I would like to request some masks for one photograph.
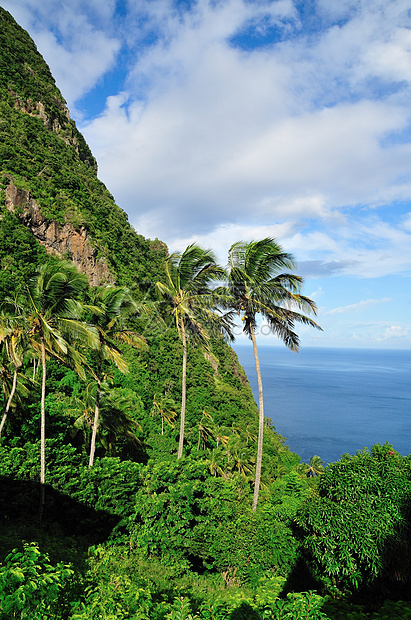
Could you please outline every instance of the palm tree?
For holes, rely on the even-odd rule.
[[[227,287],[221,294],[226,295],[224,305],[233,309],[242,317],[244,333],[252,340],[258,385],[259,403],[259,429],[253,503],[253,511],[257,506],[261,476],[264,422],[263,392],[259,359],[255,334],[258,314],[262,315],[267,321],[272,333],[278,336],[288,348],[294,351],[299,350],[299,339],[294,329],[296,322],[322,329],[310,318],[303,313],[316,313],[316,307],[314,302],[299,293],[304,279],[287,271],[295,267],[293,257],[289,254],[284,252],[280,245],[271,237],[258,241],[245,242],[241,241],[232,245],[229,251],[229,270],[227,276]]]
[[[229,439],[229,433],[230,429],[227,429],[229,428],[222,426],[224,427],[217,427],[215,428],[215,432],[216,448],[218,449],[221,443],[222,446],[227,446]]]
[[[111,388],[103,383],[101,396],[99,426],[100,436],[100,441],[103,448],[111,454],[118,443],[138,445],[142,443],[136,433],[142,431],[141,425],[133,417],[141,405],[141,401],[135,393],[121,388]]]
[[[135,433],[141,430],[141,425],[133,418],[141,403],[139,397],[133,392],[119,388],[113,388],[103,380],[101,384],[100,397],[99,418],[98,431],[100,435],[100,442],[104,449],[111,454],[119,442],[138,444],[142,443]],[[66,411],[68,416],[75,417],[71,436],[75,437],[79,432],[83,433],[84,442],[88,443],[89,433],[93,425],[93,416],[95,408],[97,385],[94,381],[87,385],[83,400],[75,397],[70,400]]]
[[[245,428],[246,442],[247,447],[249,443],[249,442],[254,443],[257,438],[253,431],[253,430],[250,429],[250,425],[247,425],[246,430]]]
[[[205,411],[202,412],[202,417],[199,423],[198,428],[199,429],[197,450],[200,450],[200,446],[202,445],[202,449],[205,450],[208,442],[215,436],[215,427],[213,417]]]
[[[314,456],[310,458],[310,464],[305,464],[305,468],[304,470],[307,477],[314,477],[323,474],[325,470],[323,461],[318,455],[314,455]]]
[[[6,308],[13,310],[16,305],[7,301],[2,304],[2,310],[0,316],[0,354],[2,358],[1,369],[1,378],[5,400],[2,418],[0,424],[0,439],[18,384],[19,368],[21,367],[27,343],[27,338],[25,338],[24,326],[22,320],[22,316],[13,316],[13,313],[8,314]],[[19,381],[19,388],[20,392],[27,392],[26,388]],[[9,369],[11,364],[13,366],[12,377]]]
[[[152,416],[159,415],[161,419],[161,435],[164,436],[164,422],[166,422],[170,427],[174,427],[174,420],[176,416],[176,412],[174,411],[175,405],[174,400],[166,394],[159,397],[156,393],[154,396],[152,407],[150,412]]]
[[[45,412],[46,378],[47,371],[46,360],[47,356],[51,355],[62,361],[70,361],[80,375],[84,376],[82,365],[83,359],[81,355],[70,343],[74,340],[80,340],[90,346],[96,346],[97,334],[95,330],[81,320],[83,305],[77,300],[78,296],[88,285],[87,277],[76,269],[74,265],[65,261],[53,261],[42,266],[37,273],[24,288],[19,299],[20,307],[24,309],[31,343],[39,358],[42,370],[41,393],[41,447],[40,470],[41,495],[40,512],[41,517],[44,504],[45,462]]]
[[[183,349],[182,372],[182,393],[179,443],[177,459],[181,459],[183,452],[186,403],[187,338],[191,336],[205,344],[212,333],[222,333],[231,340],[231,330],[230,315],[222,315],[215,310],[216,305],[215,296],[209,287],[212,282],[222,279],[224,275],[224,270],[216,264],[215,256],[210,250],[206,250],[194,244],[190,244],[183,253],[175,252],[168,257],[165,267],[165,282],[157,282],[156,286],[168,305],[173,316]]]
[[[107,285],[94,290],[92,297],[93,308],[92,313],[92,321],[98,333],[97,358],[97,371],[95,377],[97,383],[92,434],[89,461],[89,469],[93,467],[96,445],[96,439],[99,421],[99,416],[101,389],[103,374],[103,359],[114,363],[119,370],[124,373],[128,372],[128,366],[118,345],[121,342],[136,347],[146,347],[146,342],[143,337],[125,326],[124,318],[127,313],[136,309],[127,288],[121,287],[117,288],[111,285]]]
[[[216,477],[221,476],[227,478],[227,474],[224,467],[225,464],[224,460],[225,454],[221,448],[214,448],[211,452],[209,459],[209,470],[212,476]]]

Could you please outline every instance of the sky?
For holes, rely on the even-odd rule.
[[[321,332],[305,326],[298,329],[302,346],[381,348],[411,348],[411,15],[409,0],[40,0],[0,0],[0,4],[28,31],[47,62],[75,120],[98,162],[98,173],[138,233],[167,242],[170,251],[183,250],[191,242],[213,249],[224,265],[231,243],[273,237],[296,259],[295,272],[305,278],[303,293],[316,301]],[[258,340],[263,345],[278,344],[262,323]]]

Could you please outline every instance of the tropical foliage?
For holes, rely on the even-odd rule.
[[[301,279],[288,273],[289,259],[272,240],[234,245],[229,282],[224,291],[210,291],[215,277],[226,277],[210,252],[192,245],[183,254],[168,256],[164,244],[138,236],[97,177],[95,160],[71,119],[48,69],[28,35],[0,7],[0,163],[0,375],[2,391],[2,419],[0,454],[0,618],[75,620],[258,619],[403,620],[411,617],[409,553],[410,541],[410,458],[399,455],[390,445],[378,446],[325,467],[318,455],[304,465],[265,419],[264,450],[257,453],[258,411],[243,369],[220,333],[229,327],[232,309],[243,315],[246,333],[252,334],[257,314],[267,311],[273,330],[293,348],[299,344],[293,321],[314,324],[305,314],[315,306],[300,294]],[[106,260],[114,285],[92,289],[73,265],[48,254],[30,230],[37,207],[45,219],[41,226],[69,226],[90,236],[98,260]],[[257,456],[262,461],[258,509],[251,510]],[[182,434],[174,421],[186,391]],[[281,253],[274,276],[270,270],[271,246]],[[96,446],[90,469],[90,448],[97,409]],[[39,496],[46,495],[40,520],[34,510]],[[175,459],[183,434],[184,458]],[[183,332],[188,336],[184,353]]]
[[[410,511],[411,483],[411,459],[400,456],[389,444],[383,446],[374,446],[371,452],[366,449],[353,456],[343,455],[340,461],[330,465],[321,476],[316,493],[303,505],[296,522],[304,529],[304,545],[319,574],[328,579],[334,588],[342,591],[368,586],[380,589],[402,589],[402,584],[411,582],[411,564],[408,549],[411,542]]]
[[[128,367],[118,346],[119,341],[132,346],[140,348],[145,346],[145,340],[135,332],[127,327],[124,322],[124,314],[133,310],[134,306],[127,289],[107,285],[93,291],[92,296],[92,309],[90,319],[98,333],[96,381],[96,393],[94,401],[94,415],[90,450],[89,467],[93,467],[99,418],[101,387],[103,375],[103,360],[106,359],[114,363],[120,372],[128,372]]]

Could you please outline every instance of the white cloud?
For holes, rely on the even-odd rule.
[[[134,221],[145,212],[157,212],[166,225],[155,234],[174,238],[181,229],[192,230],[195,224],[211,229],[222,218],[237,222],[252,215],[255,220],[274,222],[289,217],[313,218],[327,216],[331,207],[382,200],[388,191],[391,199],[403,196],[404,183],[397,183],[397,178],[408,173],[408,147],[398,146],[383,150],[378,144],[378,136],[403,125],[402,114],[383,104],[359,104],[350,108],[343,106],[301,117],[280,120],[271,127],[263,121],[257,101],[253,110],[254,122],[243,125],[242,117],[247,115],[241,97],[230,113],[212,114],[212,101],[209,106],[206,98],[196,102],[185,89],[167,94],[151,104],[133,103],[127,111],[119,105],[110,107],[104,115],[83,129],[98,158],[101,176]]]
[[[380,321],[376,321],[372,323],[359,323],[353,324],[339,323],[336,317],[333,317],[333,324],[326,324],[322,318],[317,319],[324,329],[324,332],[318,332],[315,330],[300,330],[301,342],[303,346],[353,347],[358,348],[409,348],[411,341],[410,329],[406,324],[402,325],[392,325],[388,323]]]
[[[406,81],[411,82],[411,32],[407,29],[401,29],[396,32],[387,40],[383,42],[375,42],[367,51],[364,60],[369,70],[382,79],[390,81],[395,80],[399,82]]]
[[[406,231],[410,231],[411,233],[411,212],[410,212],[408,213],[407,213],[404,219],[404,221],[403,226]]]
[[[308,297],[316,302],[323,297],[324,293],[323,288],[320,286],[314,291],[308,294]]]
[[[410,144],[384,145],[385,136],[405,130],[411,117],[409,108],[392,95],[377,93],[367,83],[381,73],[366,54],[380,41],[394,46],[407,58],[408,42],[401,25],[407,21],[403,16],[383,10],[383,5],[363,4],[344,25],[331,27],[311,38],[295,30],[293,40],[249,52],[230,46],[228,38],[267,12],[267,5],[234,0],[224,3],[199,2],[190,14],[179,15],[167,2],[135,3],[136,7],[150,13],[145,29],[156,28],[157,43],[137,52],[135,66],[128,83],[128,103],[117,101],[102,116],[82,128],[99,162],[100,174],[136,227],[150,236],[161,236],[173,246],[179,238],[192,238],[194,229],[201,237],[215,231],[222,222],[237,225],[253,221],[255,226],[271,226],[286,220],[326,219],[347,206],[410,199],[411,185],[408,162],[411,155]],[[281,15],[272,17],[285,28],[297,21],[292,3],[283,3]],[[397,80],[396,62],[388,62],[383,79]],[[349,16],[353,5],[345,3]]]
[[[50,32],[39,32],[35,39],[39,49],[45,57],[50,58],[49,64],[57,83],[72,111],[76,101],[88,92],[109,69],[113,68],[116,55],[120,48],[120,41],[109,38],[103,33],[90,28],[77,37],[74,44],[75,50],[65,49]]]
[[[281,239],[287,236],[292,232],[293,224],[290,222],[269,226],[258,226],[251,224],[222,224],[206,234],[194,235],[175,239],[170,249],[173,251],[177,250],[182,251],[191,243],[196,243],[204,247],[213,249],[217,256],[220,263],[224,265],[227,261],[228,250],[232,244],[240,240],[246,241],[246,242],[267,237],[273,237],[277,239]]]
[[[409,328],[405,328],[399,325],[393,325],[386,328],[383,333],[382,340],[403,339],[410,340],[410,333]]]
[[[327,315],[332,315],[344,313],[350,313],[355,312],[359,310],[361,311],[370,307],[384,303],[390,302],[390,298],[385,298],[381,299],[373,299],[363,300],[359,302],[345,306],[332,309],[324,313]]]

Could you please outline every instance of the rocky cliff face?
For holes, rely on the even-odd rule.
[[[86,229],[82,226],[78,230],[71,224],[66,222],[63,226],[52,220],[48,221],[42,214],[39,206],[28,190],[17,188],[11,178],[9,183],[5,190],[5,200],[7,208],[17,214],[19,218],[31,231],[40,244],[44,246],[48,253],[67,258],[74,262],[81,272],[86,274],[92,286],[98,286],[107,282],[113,282],[106,259],[98,255],[98,249],[92,245]]]

